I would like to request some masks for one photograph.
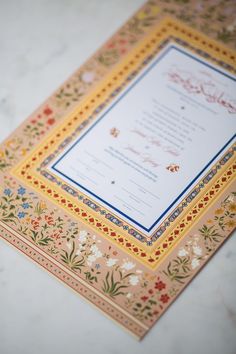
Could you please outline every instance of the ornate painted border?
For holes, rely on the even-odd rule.
[[[77,248],[81,245],[77,229],[83,227],[77,220],[63,213],[63,208],[57,209],[39,193],[32,192],[31,188],[26,188],[16,178],[11,176],[10,169],[27,156],[36,145],[71,111],[79,104],[92,88],[100,82],[101,78],[112,70],[122,58],[144,38],[166,14],[170,14],[194,28],[201,30],[211,37],[219,40],[235,49],[234,20],[235,1],[229,0],[224,8],[212,7],[211,3],[206,0],[203,9],[198,10],[199,4],[194,0],[186,1],[183,7],[180,1],[151,0],[147,3],[90,59],[71,77],[25,122],[0,147],[0,229],[1,237],[46,269],[51,273],[59,274],[59,279],[98,307],[94,289],[88,293],[70,278],[71,272],[90,285],[92,281],[88,274],[92,266],[75,270],[70,262],[65,263],[62,257],[66,252],[73,256],[71,245],[72,240]],[[100,306],[102,310],[141,339],[183,289],[229,236],[235,227],[235,181],[231,185],[227,185],[226,190],[216,198],[205,214],[185,236],[154,272],[142,267],[142,284],[137,286],[129,285],[124,294],[113,298],[103,288],[104,298],[117,305],[115,313],[113,306]],[[103,248],[104,253],[101,259],[109,262],[110,267],[105,263],[101,264],[100,278],[98,285],[93,279],[93,287],[97,289],[106,279],[108,272],[116,272],[116,266],[111,264],[115,257],[121,259],[124,255],[120,248],[111,244],[111,249]],[[206,37],[209,48],[214,47],[223,61],[229,60],[231,65],[235,65],[235,52],[221,46],[216,42]],[[49,262],[48,256],[66,267],[62,274],[60,267]],[[143,326],[137,326],[137,321],[129,321],[130,317],[140,320]],[[198,38],[185,38],[194,44]],[[97,241],[103,242],[104,238],[97,235]],[[43,229],[43,235],[37,234],[39,228]],[[128,286],[127,278],[121,283]],[[124,312],[128,312],[131,316],[124,316]],[[62,229],[66,238],[62,239]],[[223,179],[231,175],[224,174]],[[56,246],[61,253],[57,253]],[[31,234],[31,228],[35,233]]]
[[[236,226],[236,193],[234,184],[211,206],[206,215],[197,222],[191,232],[187,233],[169,257],[166,258],[154,273],[144,272],[145,268],[137,273],[142,285],[137,288],[134,283],[127,284],[125,278],[120,284],[128,289],[125,293],[119,291],[115,297],[108,295],[106,288],[102,287],[102,282],[96,285],[87,279],[85,270],[82,274],[79,268],[73,268],[72,264],[63,262],[53,254],[49,255],[44,249],[14,230],[7,222],[0,221],[0,230],[2,238],[11,244],[64,283],[95,305],[139,338],[143,337],[189,282],[204,265],[226,239]],[[109,282],[111,271],[116,285],[118,271],[115,264],[110,264],[107,269],[106,277],[103,278],[103,284]],[[21,186],[15,199],[21,201],[23,190]],[[125,262],[126,266],[130,266],[131,262]],[[112,262],[114,258],[107,258]],[[121,295],[123,300],[120,302]],[[13,194],[8,196],[12,198]]]
[[[51,135],[45,142],[14,170],[14,174],[55,201],[85,222],[92,226],[95,231],[108,236],[111,241],[115,242],[144,263],[154,269],[163,258],[180,239],[184,233],[191,225],[194,219],[198,218],[214,200],[214,196],[222,190],[233,176],[234,165],[231,161],[235,150],[233,145],[227,152],[193,189],[185,199],[149,238],[124,222],[115,215],[100,206],[81,193],[80,194],[45,169],[46,165],[66,147],[98,114],[132,79],[157,53],[161,49],[172,40],[192,50],[207,59],[233,72],[234,68],[227,62],[231,63],[230,53],[225,52],[224,48],[220,50],[219,46],[213,46],[210,40],[172,19],[166,18],[142,43],[129,54],[125,61],[120,64],[112,75],[107,78],[85,101],[81,106],[66,119],[64,124]],[[186,38],[195,38],[195,45],[186,43]],[[222,59],[216,59],[215,54],[221,52],[222,58],[227,58],[225,63]],[[146,241],[146,245],[139,244]],[[47,182],[42,176],[46,178]]]

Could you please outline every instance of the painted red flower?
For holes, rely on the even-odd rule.
[[[148,300],[148,297],[146,296],[142,296],[141,298],[142,302],[143,300],[144,302]]]
[[[53,125],[55,123],[55,119],[54,118],[50,118],[49,120],[48,118],[47,124],[49,125]]]
[[[53,225],[54,223],[54,221],[52,217],[47,215],[45,217],[45,221],[46,221],[48,225]]]
[[[60,234],[58,233],[54,233],[52,236],[52,238],[57,240],[60,239]]]
[[[48,115],[52,114],[52,110],[48,107],[47,106],[44,110],[44,114],[47,115]]]
[[[109,43],[108,46],[108,48],[114,48],[115,47],[114,43]]]
[[[160,298],[160,301],[163,303],[167,303],[169,301],[170,297],[169,298],[168,294],[162,294]]]
[[[31,220],[31,224],[32,224],[34,230],[37,230],[39,226],[39,222],[35,220]]]
[[[159,281],[155,283],[155,289],[158,289],[160,291],[166,288],[166,284],[161,281]]]
[[[150,292],[148,293],[152,295],[154,292],[151,288],[148,292]]]

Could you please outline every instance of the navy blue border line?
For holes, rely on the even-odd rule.
[[[236,134],[235,133],[224,146],[220,150],[208,163],[198,174],[187,186],[181,193],[169,206],[148,229],[109,203],[101,198],[90,190],[86,188],[66,175],[56,168],[56,166],[89,132],[103,119],[124,96],[126,96],[129,91],[142,80],[143,77],[147,75],[148,72],[152,70],[157,63],[172,49],[176,50],[189,57],[199,62],[232,80],[236,82],[236,78],[235,78],[203,61],[201,59],[197,58],[181,49],[173,45],[171,45],[149,66],[139,78],[135,80],[119,98],[104,112],[100,118],[96,120],[86,132],[80,136],[70,148],[52,165],[52,169],[87,192],[126,218],[144,230],[150,232],[155,226],[172,207],[183,195],[193,184],[201,175],[212,163],[235,138]]]

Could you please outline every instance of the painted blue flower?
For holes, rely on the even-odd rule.
[[[101,268],[100,267],[100,264],[96,264],[95,267],[97,269]]]
[[[19,218],[21,219],[25,217],[26,213],[24,212],[19,212],[18,215]]]
[[[23,209],[28,209],[30,207],[29,203],[23,203],[22,205]]]
[[[11,194],[11,190],[10,189],[6,189],[5,188],[4,193],[6,196],[10,196]]]
[[[22,187],[21,186],[18,190],[18,194],[20,195],[24,195],[26,191],[26,189]]]

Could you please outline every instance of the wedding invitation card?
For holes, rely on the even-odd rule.
[[[141,339],[176,297],[233,231],[236,224],[235,146],[236,116],[236,63],[233,38],[228,37],[228,43],[221,43],[219,34],[223,27],[213,31],[207,27],[205,32],[201,22],[192,26],[182,19],[182,5],[176,2],[166,4],[160,1],[149,1],[126,24],[17,130],[0,146],[0,231],[3,238],[92,303],[136,336]],[[198,2],[192,1],[184,10],[193,12]],[[224,22],[231,21],[230,11]]]

